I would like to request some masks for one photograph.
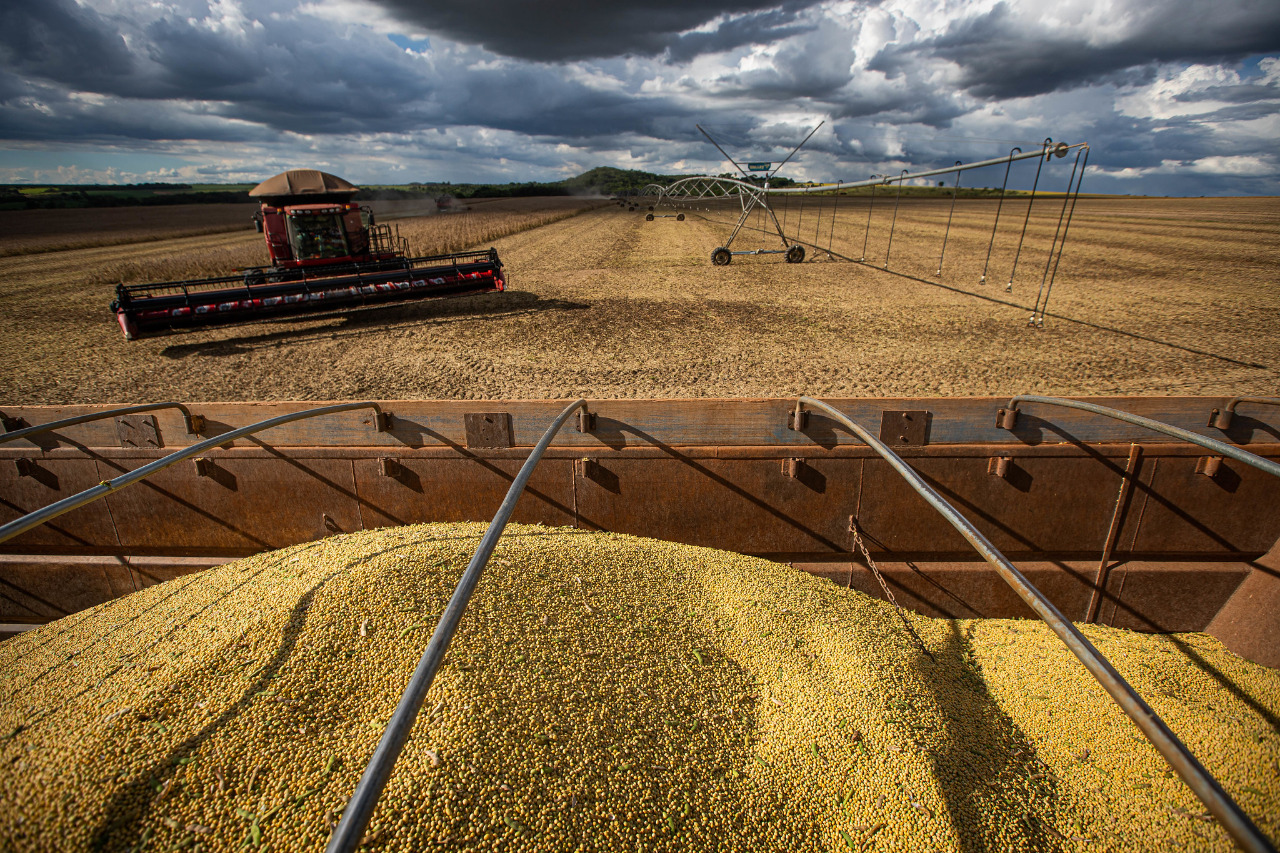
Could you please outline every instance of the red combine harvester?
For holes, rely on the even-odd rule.
[[[385,225],[376,225],[371,211],[351,201],[358,188],[339,177],[315,170],[292,170],[268,179],[250,191],[249,196],[261,199],[261,206],[253,221],[264,234],[272,265],[215,278],[118,286],[112,307],[127,340],[176,328],[251,321],[268,317],[396,301],[453,296],[506,289],[501,262],[495,249],[410,258],[407,241]]]

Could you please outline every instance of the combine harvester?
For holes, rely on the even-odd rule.
[[[180,328],[254,321],[271,317],[392,302],[465,295],[506,289],[502,266],[495,249],[416,257],[411,257],[407,242],[388,226],[376,224],[372,211],[351,201],[358,188],[337,176],[314,170],[294,170],[275,175],[248,193],[262,202],[254,221],[264,237],[272,265],[206,279],[117,286],[117,295],[111,306],[127,340]]]

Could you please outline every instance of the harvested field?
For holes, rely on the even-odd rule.
[[[0,257],[164,240],[234,231],[245,237],[246,227],[259,205],[248,201],[243,204],[203,204],[100,208],[0,211]],[[433,200],[424,198],[362,201],[362,205],[370,207],[382,221],[429,215],[437,211]],[[498,203],[498,209],[514,212],[551,209],[556,211],[555,201],[560,201],[566,209],[582,209],[581,200],[486,200],[479,203]],[[265,255],[253,254],[245,263],[253,264],[265,263]]]
[[[911,614],[908,631],[890,605],[777,564],[720,551],[582,530],[512,526],[501,541],[372,820],[368,841],[377,850],[1138,850],[1231,850],[1226,834],[1044,625],[1022,620],[935,620]],[[0,779],[0,834],[12,849],[319,850],[367,762],[428,635],[481,534],[481,524],[408,526],[336,537],[264,554],[155,586],[0,644],[7,699],[0,709],[0,755],[11,770]],[[1090,624],[1081,628],[1144,695],[1271,838],[1278,833],[1280,673],[1235,657],[1209,635],[1144,635]]]
[[[979,284],[995,212],[995,200],[960,201],[940,278],[934,275],[949,204],[944,200],[904,199],[897,215],[888,272],[884,270],[890,209],[876,206],[864,265],[831,261],[815,251],[803,265],[785,265],[778,256],[738,258],[728,267],[711,267],[709,252],[727,236],[727,226],[701,211],[683,223],[607,207],[495,240],[512,280],[508,293],[371,309],[359,313],[202,330],[126,343],[107,309],[116,282],[205,274],[265,260],[258,234],[215,235],[0,259],[0,316],[8,330],[0,354],[8,367],[0,381],[0,400],[12,403],[130,402],[165,399],[487,398],[838,395],[999,395],[1025,391],[1059,394],[1275,394],[1280,374],[1280,280],[1280,202],[1275,199],[1080,199],[1043,330],[1026,328],[1061,205],[1049,198],[1036,203],[1011,294],[1005,291],[1026,208],[1026,199],[1006,199],[986,284]],[[840,199],[834,249],[861,258],[868,207],[861,199]],[[432,225],[441,217],[400,222],[420,251]],[[822,246],[831,227],[830,206],[819,221],[813,204],[805,211]],[[551,200],[546,217],[565,216],[564,200]],[[482,205],[466,217],[488,216],[494,205]]]

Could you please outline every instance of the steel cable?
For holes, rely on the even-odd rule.
[[[897,194],[896,194],[890,233],[886,250],[886,254],[884,262],[884,268],[887,269],[889,265],[890,255],[896,223],[896,217],[898,209],[902,186],[904,179],[909,170],[903,169],[898,180]]]
[[[998,203],[992,234],[989,243],[984,269],[979,284],[985,284],[992,250],[996,236],[1001,212],[1002,205],[1015,152],[1021,153],[1020,147],[1013,147],[1010,152],[1006,165],[1006,169]]]
[[[949,236],[949,232],[952,222],[953,215],[960,182],[961,169],[957,168],[955,181],[953,187],[953,193],[946,227],[936,275],[941,276],[946,247]],[[957,160],[955,164],[958,167],[962,165],[961,161]]]
[[[1005,288],[1005,292],[1011,292],[1021,251],[1029,223],[1032,207],[1034,203],[1038,186],[1038,182],[1043,164],[1049,157],[1049,146],[1052,142],[1052,138],[1046,138],[1043,143],[1042,150],[1042,155],[1037,162],[1037,169],[1025,218],[1009,280]]]

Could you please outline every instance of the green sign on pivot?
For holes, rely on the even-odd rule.
[[[747,164],[749,171],[770,171],[772,163],[768,162],[752,162]]]

